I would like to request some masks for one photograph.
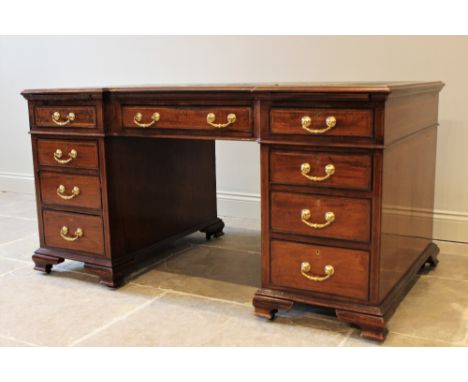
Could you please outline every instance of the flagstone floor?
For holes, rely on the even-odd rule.
[[[254,292],[260,285],[260,234],[258,221],[225,217],[226,233],[222,238],[206,242],[202,233],[196,233],[172,245],[159,254],[160,261],[135,275],[124,287],[114,290],[98,284],[98,278],[85,272],[81,263],[67,261],[55,267],[52,273],[47,275],[33,270],[31,255],[38,245],[37,226],[34,196],[26,194],[0,193],[0,346],[382,346],[359,337],[359,330],[337,320],[332,313],[300,305],[287,312],[279,312],[277,319],[271,322],[254,316],[251,301]],[[441,242],[440,264],[435,270],[422,274],[389,322],[389,334],[383,346],[468,346],[468,245]]]

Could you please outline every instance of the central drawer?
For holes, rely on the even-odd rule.
[[[361,242],[369,242],[370,236],[370,220],[371,204],[370,200],[364,199],[328,196],[322,195],[281,192],[271,192],[271,231],[296,234]]]
[[[209,131],[215,130],[222,131],[252,132],[251,107],[164,107],[148,106],[122,106],[122,123],[125,128],[182,129]]]
[[[369,256],[367,252],[333,247],[329,247],[275,240],[271,241],[271,282],[274,286],[298,289],[360,299],[364,300],[368,298],[369,266]]]

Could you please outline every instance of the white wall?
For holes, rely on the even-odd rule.
[[[18,93],[25,88],[159,84],[170,83],[215,83],[323,81],[441,80],[447,83],[441,94],[437,168],[435,237],[441,239],[468,242],[468,96],[468,37],[314,37],[165,37],[159,36],[137,37],[78,37],[0,37],[0,190],[31,190],[32,164],[28,128],[26,103]],[[234,142],[217,142],[218,183],[220,211],[226,214],[259,217],[259,149],[256,143]]]

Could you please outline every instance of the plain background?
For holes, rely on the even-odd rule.
[[[300,0],[271,2],[266,6],[264,1],[239,0],[235,2],[214,0],[179,0],[165,1],[135,0],[131,1],[117,0],[112,3],[89,0],[65,2],[58,0],[4,2],[0,16],[0,28],[4,33],[31,34],[45,33],[146,34],[325,34],[468,34],[465,5],[457,0],[425,0],[423,4],[401,0],[383,3],[370,0],[313,2]],[[383,348],[341,349],[328,348],[224,349],[125,349],[65,349],[55,348],[35,350],[6,348],[1,350],[3,373],[13,380],[62,380],[65,374],[70,382],[81,381],[91,374],[97,379],[112,378],[116,380],[143,379],[156,374],[168,380],[182,379],[218,381],[220,374],[226,382],[241,380],[247,378],[289,380],[303,379],[306,372],[318,379],[329,378],[364,381],[374,381],[377,374],[381,382],[393,381],[404,376],[408,379],[421,379],[433,381],[450,378],[455,379],[465,372],[466,351],[461,348],[409,348],[387,349]],[[53,359],[53,372],[38,372]],[[78,363],[87,367],[76,368],[70,373],[70,365]],[[319,367],[308,367],[312,358]],[[426,368],[427,359],[435,360]],[[116,369],[102,365],[120,365]],[[65,50],[65,46],[57,48],[57,52]],[[393,367],[387,367],[390,358]]]
[[[440,97],[435,210],[435,239],[468,242],[468,104],[465,91],[468,87],[468,37],[316,36],[299,37],[199,36],[152,36],[142,37],[136,36],[8,37],[0,37],[0,190],[27,192],[33,192],[32,163],[26,101],[18,94],[25,88],[78,87],[182,83],[237,83],[254,82],[440,80],[446,83]],[[217,177],[220,214],[243,217],[259,218],[259,148],[256,143],[217,141]]]

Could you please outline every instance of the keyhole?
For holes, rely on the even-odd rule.
[[[320,255],[320,251],[317,249],[315,252],[315,253],[318,257]]]

